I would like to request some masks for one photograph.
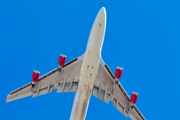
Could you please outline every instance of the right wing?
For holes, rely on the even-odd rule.
[[[6,100],[6,102],[9,102],[18,99],[33,95],[33,97],[34,97],[48,93],[52,92],[53,89],[57,89],[57,92],[69,92],[76,91],[76,90],[78,86],[80,71],[82,65],[83,57],[84,57],[83,55],[67,63],[62,67],[64,68],[57,68],[44,75],[40,77],[38,82],[36,83],[34,87],[32,87],[32,83],[29,83],[9,93]]]
[[[133,120],[145,120],[144,116],[141,113],[138,108],[134,105],[132,106],[130,102],[130,98],[127,93],[119,82],[115,81],[115,77],[107,65],[103,62],[102,58],[101,57],[100,64],[98,74],[94,85],[93,94],[96,97],[107,103],[109,103],[109,100],[113,102],[113,106],[117,108],[123,115],[127,117],[128,116]]]

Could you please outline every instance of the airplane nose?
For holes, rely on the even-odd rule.
[[[100,12],[105,15],[106,14],[106,10],[105,7],[102,7],[99,12]]]
[[[99,11],[97,16],[98,16],[103,19],[106,19],[106,11],[105,7],[102,7]]]
[[[94,20],[98,22],[94,22],[100,24],[105,27],[106,23],[106,11],[105,7],[102,7],[99,11],[96,17],[96,20]]]
[[[91,30],[89,37],[87,48],[92,44],[94,44],[91,46],[96,46],[95,49],[96,47],[97,51],[101,50],[104,39],[105,32],[106,28],[106,11],[104,7],[102,7],[99,11],[96,17]],[[95,50],[93,47],[93,51]]]

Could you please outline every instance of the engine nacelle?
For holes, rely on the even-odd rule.
[[[36,70],[35,69],[32,75],[32,81],[34,82],[38,82],[39,78],[40,72]]]
[[[137,92],[132,92],[131,97],[131,98],[130,102],[134,104],[137,102],[138,94]]]
[[[119,67],[117,67],[115,73],[115,77],[116,79],[120,79],[122,74],[123,68]]]
[[[61,54],[59,57],[58,63],[59,67],[65,66],[64,65],[66,60],[66,56]]]

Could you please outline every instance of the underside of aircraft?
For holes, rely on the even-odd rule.
[[[35,70],[32,76],[32,82],[29,83],[11,92],[7,97],[6,102],[8,102],[29,96],[37,97],[38,96],[52,92],[53,89],[57,89],[57,93],[68,92],[76,92],[73,106],[70,118],[70,120],[85,120],[86,115],[91,95],[96,97],[107,103],[112,100],[113,106],[119,110],[125,117],[129,117],[134,120],[145,120],[144,116],[141,113],[135,104],[138,97],[138,93],[132,91],[131,98],[124,89],[119,81],[121,77],[123,69],[121,67],[117,67],[114,75],[111,71],[109,67],[104,62],[101,56],[101,51],[104,39],[106,26],[106,11],[103,6],[98,13],[95,20],[90,33],[87,46],[85,53],[81,56],[76,58],[65,64],[66,59],[66,55],[60,55],[58,62],[59,68],[55,68],[55,69],[40,77],[40,72]]]

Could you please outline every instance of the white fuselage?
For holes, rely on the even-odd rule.
[[[105,32],[106,24],[106,12],[104,7],[102,8],[101,8],[97,15],[92,27],[89,37],[87,46],[86,51],[84,55],[84,59],[82,65],[78,87],[75,97],[73,106],[71,114],[70,120],[85,120],[86,115],[89,102],[93,88],[96,77],[98,72],[100,59],[101,55],[101,49],[103,44]]]

